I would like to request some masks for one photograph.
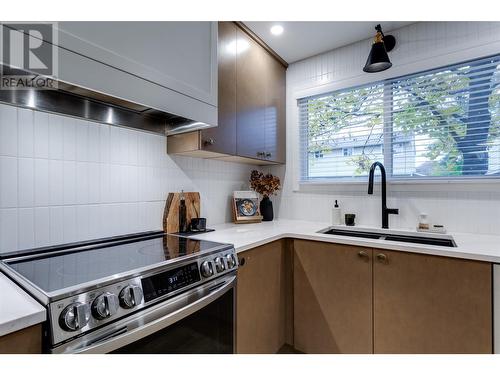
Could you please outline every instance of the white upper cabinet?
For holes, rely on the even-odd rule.
[[[64,48],[157,84],[214,106],[217,104],[217,23],[213,22],[59,22],[59,45]]]

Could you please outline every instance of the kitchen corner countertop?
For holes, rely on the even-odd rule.
[[[46,311],[44,307],[37,302],[6,276],[0,272],[0,295],[1,299],[0,310],[0,337],[11,333],[45,321],[46,319]]]
[[[236,251],[240,253],[255,247],[277,240],[285,238],[300,239],[367,247],[451,257],[496,263],[500,263],[500,235],[485,235],[462,233],[447,233],[447,236],[452,236],[458,246],[454,248],[388,241],[376,239],[357,238],[315,233],[330,226],[328,223],[293,220],[276,220],[271,222],[265,222],[254,224],[224,224],[212,226],[217,231],[196,235],[191,238],[234,244]],[[46,309],[32,298],[5,275],[0,272],[0,295],[2,302],[0,306],[0,337],[42,322],[46,320]],[[400,230],[390,230],[391,233],[416,234],[416,231]],[[354,227],[359,230],[380,230],[380,228],[360,227]],[[352,229],[351,227],[340,226],[337,228]]]
[[[192,238],[201,239],[234,244],[235,248],[238,253],[279,239],[288,238],[321,241],[325,242],[409,252],[491,262],[500,264],[500,235],[489,235],[465,233],[454,233],[450,232],[445,235],[429,234],[436,237],[443,236],[452,236],[456,243],[457,247],[447,247],[390,241],[375,239],[357,238],[319,233],[315,233],[332,225],[327,223],[293,220],[274,220],[276,221],[251,224],[224,224],[212,226],[215,231],[194,236]],[[393,234],[427,235],[416,230],[388,230]],[[380,231],[380,228],[358,226],[354,227],[336,226],[336,228]]]

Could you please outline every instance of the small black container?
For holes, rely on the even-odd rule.
[[[193,218],[191,219],[190,228],[192,232],[202,232],[206,231],[206,218]]]
[[[269,198],[270,197],[264,197],[260,202],[260,213],[264,219],[261,220],[266,221],[272,221],[274,217],[273,211],[273,207],[272,202]]]
[[[355,214],[345,214],[345,225],[348,226],[355,226]]]

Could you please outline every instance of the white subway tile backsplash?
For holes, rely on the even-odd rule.
[[[34,118],[32,110],[19,108],[17,116],[18,136],[18,157],[33,157],[34,153]]]
[[[22,208],[18,210],[18,249],[29,249],[35,247],[35,240],[34,217],[34,208]]]
[[[0,155],[9,156],[17,156],[18,148],[18,134],[17,115],[17,111],[16,107],[0,104]]]
[[[63,204],[68,205],[77,203],[76,195],[77,189],[76,177],[77,175],[76,167],[77,163],[74,161],[63,161]]]
[[[130,130],[128,132],[128,152],[129,164],[134,166],[138,165],[138,134],[136,131]]]
[[[85,162],[89,161],[89,126],[87,121],[75,120],[76,130],[76,160],[80,162]]]
[[[64,117],[53,114],[49,114],[49,159],[55,159],[62,160],[64,155],[64,137],[63,133],[64,125],[63,127]]]
[[[91,162],[88,165],[88,203],[92,204],[96,204],[100,202],[100,167],[99,163]]]
[[[35,247],[40,247],[47,246],[51,243],[50,238],[50,222],[49,207],[38,207],[34,209],[34,229]]]
[[[78,240],[77,228],[77,213],[76,206],[63,206],[63,227],[62,225],[63,232],[63,239],[64,243],[69,243],[74,242]]]
[[[0,209],[0,252],[9,252],[14,251],[18,249],[18,210],[15,208],[8,209]]]
[[[88,205],[80,205],[76,207],[76,225],[77,229],[76,236],[76,240],[81,241],[91,238],[90,233],[90,210]]]
[[[34,159],[34,194],[35,206],[48,206],[49,202],[49,160],[45,159]]]
[[[73,119],[75,118],[65,117],[63,121],[63,159],[67,161],[72,161],[76,160],[77,150],[77,125],[81,125],[79,120]]]
[[[88,122],[88,162],[100,162],[100,124],[92,122]]]
[[[64,223],[63,206],[55,206],[50,208],[49,213],[49,230],[50,242],[52,245],[64,243],[63,236],[63,227]]]
[[[99,175],[100,181],[99,179],[100,193],[100,203],[110,203],[112,198],[111,192],[111,188],[110,165],[108,164],[100,164],[99,169]]]
[[[39,158],[49,158],[49,115],[46,113],[34,111],[34,157]]]
[[[111,126],[106,124],[100,124],[99,129],[99,160],[103,163],[108,163],[110,160],[110,130]]]
[[[76,176],[76,190],[75,188],[76,194],[76,200],[75,200],[77,204],[89,204],[89,162],[76,162],[76,168],[75,172]]]
[[[99,238],[100,231],[101,225],[101,219],[99,209],[100,211],[99,205],[95,204],[96,205],[88,205],[88,218],[89,222],[88,233],[88,238],[90,239]]]
[[[18,167],[17,158],[13,157],[5,156],[0,156],[0,208],[12,208],[17,207],[18,203]]]
[[[35,180],[34,171],[34,159],[30,158],[18,158],[18,207],[34,207],[34,178]]]
[[[166,152],[166,140],[164,136],[92,122],[0,104],[0,205],[0,252],[65,243],[141,231],[161,230],[164,205],[168,191],[200,191],[202,199],[202,214],[208,216],[209,225],[230,220],[229,197],[233,190],[241,189],[249,177],[250,166],[218,161],[169,156]]]
[[[49,163],[49,205],[60,205],[64,204],[64,180],[63,176],[64,166],[64,162],[61,160],[50,160]]]

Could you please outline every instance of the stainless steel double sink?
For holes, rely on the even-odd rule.
[[[352,230],[333,228],[330,227],[317,232],[319,233],[351,237],[374,239],[399,242],[414,243],[428,245],[448,247],[455,247],[457,246],[452,237],[435,237],[412,235],[377,232]]]

